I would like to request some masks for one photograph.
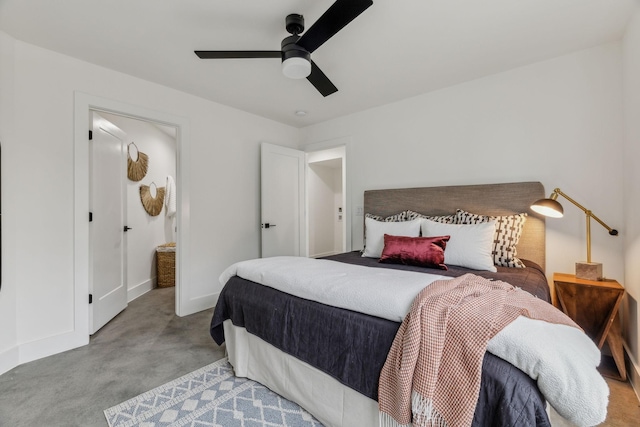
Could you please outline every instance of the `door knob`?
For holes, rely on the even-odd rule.
[[[262,228],[267,228],[267,229],[271,227],[275,227],[276,226],[275,224],[265,223],[263,225],[262,223]]]
[[[125,225],[123,228],[123,231],[126,232],[129,230],[133,229],[132,228]]]

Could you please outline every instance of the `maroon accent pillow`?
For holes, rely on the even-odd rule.
[[[448,270],[448,268],[444,263],[444,253],[446,245],[451,236],[425,237],[416,237],[396,236],[384,234],[384,247],[379,262],[386,263],[393,263],[418,266]]]

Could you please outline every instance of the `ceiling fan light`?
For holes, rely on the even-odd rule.
[[[296,79],[300,79],[305,78],[310,75],[311,71],[311,65],[310,61],[302,57],[293,56],[282,61],[282,71],[285,76],[289,78]]]

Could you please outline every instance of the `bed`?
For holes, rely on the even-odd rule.
[[[319,292],[313,297],[288,290],[292,288],[259,284],[263,275],[270,276],[259,267],[255,277],[232,269],[220,278],[224,285],[211,322],[211,335],[218,344],[225,342],[229,360],[238,376],[254,379],[305,408],[326,426],[376,426],[380,423],[377,404],[379,375],[402,319],[386,315],[387,306],[393,306],[394,297],[377,291],[375,287],[360,299],[377,299],[382,315],[375,312],[365,313],[339,300],[324,299],[334,290]],[[442,277],[463,275],[470,272],[486,278],[506,281],[527,291],[539,299],[550,302],[550,294],[545,273],[545,220],[528,210],[531,202],[544,197],[544,187],[538,182],[416,188],[366,191],[364,195],[364,211],[371,216],[389,218],[399,212],[416,212],[430,216],[455,215],[457,211],[490,216],[506,216],[528,214],[517,245],[517,254],[524,268],[498,267],[493,271],[478,271],[451,265],[446,270],[396,264],[380,264],[376,258],[362,256],[360,251],[337,255],[319,260],[299,260],[311,277],[317,277],[325,271],[330,276],[333,268],[366,268],[367,274]],[[487,352],[482,361],[482,378],[472,425],[550,426],[545,398],[537,384],[530,376],[503,359]],[[281,271],[291,260],[285,258],[266,262],[279,262]],[[325,263],[315,270],[316,263]],[[277,281],[289,281],[278,276]]]

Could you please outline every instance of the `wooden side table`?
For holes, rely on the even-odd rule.
[[[606,342],[612,355],[610,356],[603,354],[601,363],[598,369],[605,376],[620,380],[626,381],[626,369],[624,360],[623,343],[619,318],[618,309],[625,292],[624,287],[614,280],[593,281],[575,278],[575,275],[559,273],[554,273],[553,279],[559,304],[564,313],[577,323],[601,350]]]

